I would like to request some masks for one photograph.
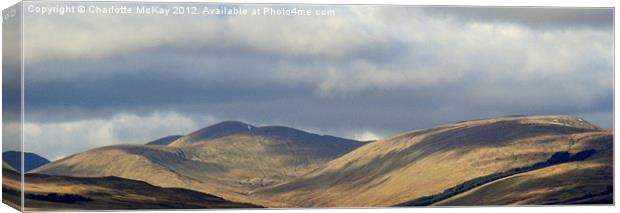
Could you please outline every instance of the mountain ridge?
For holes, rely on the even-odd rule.
[[[177,139],[170,143],[171,146],[180,146],[226,137],[234,135],[254,135],[270,137],[283,137],[285,138],[296,135],[310,135],[320,137],[326,137],[346,141],[353,143],[360,143],[361,141],[334,136],[317,134],[294,128],[280,125],[276,125],[256,126],[238,121],[230,120],[228,121],[224,121],[211,125],[188,134]]]
[[[182,135],[169,135],[171,136],[167,136],[156,139],[146,143],[144,144],[148,145],[168,145],[178,139],[182,137]]]
[[[186,188],[219,196],[235,202],[251,203],[271,207],[365,207],[394,206],[421,198],[436,195],[453,187],[481,177],[490,177],[496,174],[533,178],[538,178],[541,171],[550,171],[554,168],[562,168],[586,178],[587,175],[568,165],[590,165],[593,161],[600,161],[606,169],[613,160],[601,161],[611,155],[606,151],[613,143],[613,131],[602,129],[578,117],[558,115],[543,115],[539,116],[512,116],[464,121],[404,132],[367,143],[330,136],[314,134],[288,127],[278,126],[258,127],[240,122],[224,122],[203,128],[178,139],[168,145],[118,145],[94,149],[53,162],[35,171],[52,175],[69,174],[80,177],[114,176],[143,181],[157,186]],[[519,174],[505,173],[516,168],[524,168],[554,158],[553,154],[564,153],[570,156],[592,149],[593,156],[582,161],[550,166]],[[503,178],[443,199],[437,205],[456,203],[464,205],[463,201],[472,202],[468,195],[479,188],[487,188],[491,185],[504,186]],[[570,183],[588,187],[597,193],[605,193],[609,182],[607,176],[588,176],[599,185],[575,181]],[[503,205],[510,205],[515,199],[506,194]],[[540,198],[529,204],[544,203],[549,199]],[[573,188],[561,188],[567,193],[577,193]],[[563,180],[567,179],[562,175],[553,177]],[[528,185],[518,191],[526,193]],[[588,199],[579,202],[596,202]]]

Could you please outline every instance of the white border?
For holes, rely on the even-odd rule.
[[[208,0],[204,1],[190,0],[183,1],[181,0],[148,0],[152,2],[219,2],[242,3],[302,3],[325,4],[384,4],[407,5],[460,5],[483,6],[549,6],[604,7],[615,7],[619,4],[615,1],[609,0],[518,0],[418,0],[411,1],[401,0],[385,0],[381,1],[361,0],[252,0]],[[563,206],[561,207],[471,207],[449,208],[402,208],[380,209],[310,209],[264,210],[250,210],[256,212],[316,212],[327,213],[342,212],[346,213],[357,212],[361,213],[378,212],[391,212],[395,213],[412,212],[443,212],[486,213],[497,213],[499,210],[501,213],[542,212],[559,212],[568,213],[575,212],[584,213],[585,211],[594,212],[607,212],[618,211],[618,207],[602,206]],[[192,210],[191,212],[204,212],[211,211],[220,212],[220,211],[233,213],[240,212],[250,212],[247,210],[212,210],[196,211]],[[0,9],[4,9],[16,3],[16,0],[3,1],[0,1]],[[3,204],[0,204],[0,212],[17,212],[17,211]],[[185,213],[189,211],[139,211],[142,212],[164,212]],[[617,112],[618,106],[614,102],[614,112]],[[617,26],[617,17],[614,15],[614,25]],[[617,150],[615,150],[615,159],[619,159]],[[614,127],[618,124],[614,114]],[[616,88],[614,87],[614,99],[616,99]],[[615,203],[618,204],[618,196],[615,196]],[[619,177],[615,174],[615,185]],[[614,74],[614,83],[618,77]],[[619,60],[614,57],[614,64]],[[3,89],[0,86],[0,95]],[[113,211],[116,212],[126,212],[124,211]],[[613,134],[617,134],[616,129]],[[616,39],[618,35],[614,35]],[[0,74],[0,82],[2,78]]]

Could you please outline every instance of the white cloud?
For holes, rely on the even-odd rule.
[[[52,159],[57,159],[67,155],[87,150],[92,148],[110,145],[121,144],[142,144],[160,137],[177,134],[186,134],[192,131],[196,130],[200,127],[195,121],[176,112],[156,112],[151,114],[143,116],[132,114],[118,114],[108,119],[99,119],[72,121],[53,123],[32,123],[28,122],[24,124],[24,134],[25,150],[31,152],[41,154]],[[207,116],[206,120],[215,120]]]
[[[377,140],[382,138],[382,136],[380,136],[370,131],[366,131],[359,133],[355,133],[353,137],[355,140],[362,141],[370,141]]]
[[[21,135],[21,131],[20,123],[16,122],[3,122],[2,127],[2,147],[3,151],[16,151],[21,150],[21,144],[20,139]]]
[[[387,63],[375,63],[367,61],[347,62],[321,70],[317,70],[314,74],[324,77],[317,83],[317,94],[324,96],[337,96],[353,92],[363,92],[370,89],[388,90],[398,88],[412,89],[425,88],[440,88],[451,85],[458,85],[472,80],[484,83],[493,82],[503,86],[518,84],[525,85],[546,80],[546,84],[556,86],[565,90],[575,90],[582,86],[590,88],[576,93],[582,102],[610,89],[612,65],[611,59],[613,35],[605,30],[582,29],[539,31],[513,24],[493,23],[468,23],[444,21],[440,22],[429,21],[416,23],[416,27],[408,30],[397,30],[410,50]],[[398,22],[390,24],[401,26],[407,24]],[[550,91],[544,95],[554,95]]]
[[[25,25],[25,56],[30,64],[51,60],[58,60],[99,58],[162,46],[191,48],[218,47],[241,47],[270,54],[287,55],[317,55],[329,57],[344,57],[352,51],[382,36],[352,24],[356,18],[349,15],[349,8],[342,6],[329,8],[337,10],[338,16],[313,17],[293,16],[238,16],[220,17],[198,16],[175,16],[167,17],[155,16],[109,15],[105,16],[89,15],[42,16],[32,15],[27,17]],[[319,8],[324,7],[307,5],[308,8]]]

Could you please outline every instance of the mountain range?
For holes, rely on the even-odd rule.
[[[165,189],[180,188],[217,197],[232,203],[269,207],[368,207],[441,205],[448,206],[491,205],[586,204],[613,204],[613,160],[613,130],[599,128],[578,117],[554,115],[540,116],[514,116],[465,121],[406,132],[370,142],[364,142],[326,135],[319,135],[284,126],[257,126],[235,121],[228,121],[209,126],[186,135],[169,136],[140,145],[117,145],[97,148],[48,163],[29,172],[42,180],[56,177],[75,178],[92,178],[115,177],[123,180],[134,181]]]

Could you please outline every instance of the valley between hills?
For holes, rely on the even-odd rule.
[[[189,134],[168,136],[140,145],[117,145],[97,148],[44,164],[26,173],[25,182],[25,209],[114,209],[152,209],[161,208],[184,209],[219,208],[378,207],[405,206],[555,205],[582,204],[613,204],[613,130],[599,128],[580,118],[571,116],[548,115],[544,116],[516,116],[466,121],[411,131],[369,142],[365,142],[325,135],[320,135],[282,126],[253,126],[242,122],[228,121],[209,126]],[[19,173],[3,161],[3,194],[5,203],[18,208]]]

